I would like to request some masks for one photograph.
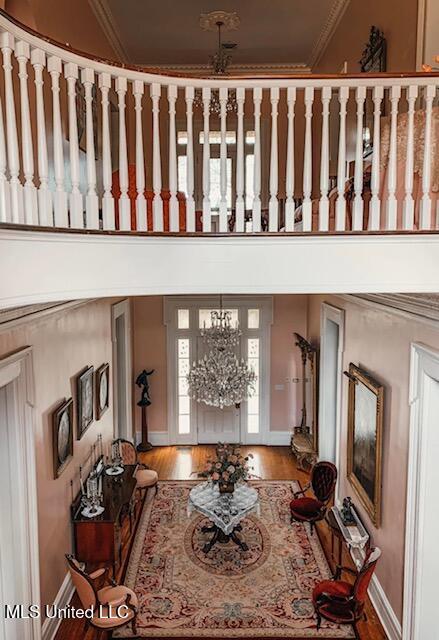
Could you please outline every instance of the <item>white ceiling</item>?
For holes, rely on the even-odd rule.
[[[269,65],[275,67],[310,67],[321,53],[350,0],[227,0],[127,0],[90,0],[97,16],[118,57],[124,62],[149,66],[205,66],[209,56],[216,47],[216,34],[201,30],[199,23],[200,14],[216,10],[236,11],[241,21],[238,30],[224,33],[224,41],[236,42],[239,46],[233,52],[233,65],[242,68]]]

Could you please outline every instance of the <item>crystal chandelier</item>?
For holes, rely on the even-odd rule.
[[[187,377],[188,383],[188,393],[191,398],[208,405],[221,408],[238,404],[255,393],[256,375],[242,357],[240,361],[234,352],[239,343],[242,332],[237,328],[232,327],[230,311],[221,310],[211,312],[211,326],[202,330],[201,334],[208,353],[196,363],[194,363]]]

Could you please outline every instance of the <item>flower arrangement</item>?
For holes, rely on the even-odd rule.
[[[246,457],[242,455],[239,446],[219,443],[216,448],[216,459],[212,460],[208,459],[204,469],[199,475],[207,478],[212,482],[219,485],[220,492],[233,492],[235,484],[240,481],[246,481],[250,479],[253,468],[249,464],[253,456],[250,452]]]

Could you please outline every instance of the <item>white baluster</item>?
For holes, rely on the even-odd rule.
[[[54,214],[55,226],[60,227],[68,227],[67,195],[65,190],[64,179],[64,168],[63,139],[61,123],[60,98],[60,84],[61,62],[60,58],[51,55],[48,59],[48,70],[51,76],[52,82],[53,123],[53,142],[54,164],[55,182],[54,205]]]
[[[235,222],[235,231],[239,233],[244,232],[245,207],[244,192],[244,115],[245,89],[241,87],[236,89],[237,113],[237,147],[236,170],[236,185]]]
[[[37,138],[38,154],[38,175],[40,183],[38,190],[38,204],[39,224],[42,226],[53,226],[53,218],[52,197],[49,188],[48,179],[48,159],[46,129],[44,100],[43,79],[43,71],[46,59],[45,54],[41,49],[33,49],[31,55],[31,62],[34,68],[36,93]]]
[[[136,228],[140,231],[147,231],[147,213],[145,193],[145,170],[144,159],[143,136],[142,113],[142,99],[144,92],[144,83],[140,79],[133,82],[133,90],[135,102],[136,126],[136,188],[137,192],[136,201]]]
[[[312,187],[312,111],[314,96],[314,87],[305,87],[305,140],[304,159],[303,192],[304,195],[302,208],[303,222],[303,231],[312,231],[312,203],[311,199]]]
[[[415,104],[418,94],[418,88],[414,85],[407,87],[406,94],[408,106],[407,141],[405,175],[405,196],[403,208],[403,228],[406,230],[413,230],[414,220],[414,202],[412,193],[413,189],[414,157],[414,118]]]
[[[211,215],[210,192],[210,150],[209,127],[211,91],[209,87],[204,87],[202,91],[203,101],[203,113],[204,133],[203,156],[203,232],[211,232]]]
[[[401,93],[401,86],[392,86],[390,93],[391,113],[390,136],[390,141],[388,165],[388,191],[386,211],[386,230],[395,230],[397,226],[397,202],[396,198],[397,174],[397,127],[398,105]]]
[[[278,220],[279,216],[278,209],[278,140],[277,124],[278,114],[279,87],[272,87],[270,91],[271,111],[271,142],[270,165],[270,177],[269,224],[268,230],[271,232],[277,232],[279,227]]]
[[[436,91],[436,85],[427,85],[425,92],[425,124],[424,147],[423,169],[422,182],[422,191],[423,193],[420,205],[420,230],[431,229],[431,200],[430,193],[431,171],[431,165],[432,163],[431,150],[432,106]]]
[[[14,38],[9,32],[4,32],[0,34],[0,39],[3,58],[5,97],[6,128],[7,138],[8,167],[10,176],[10,191],[11,221],[14,223],[23,223],[23,201],[22,186],[19,179],[20,164],[15,108],[14,92],[12,74],[12,53],[14,46]]]
[[[322,133],[321,156],[320,179],[320,189],[321,195],[319,205],[319,231],[329,231],[329,201],[328,197],[329,189],[329,105],[331,98],[331,87],[322,87]]]
[[[227,145],[226,141],[227,125],[227,115],[226,110],[228,93],[228,89],[225,87],[221,87],[219,91],[220,109],[220,194],[219,217],[219,231],[223,233],[227,232],[227,218],[228,214],[227,207]]]
[[[374,113],[373,151],[371,175],[371,191],[370,212],[368,230],[379,230],[380,226],[380,213],[381,209],[379,196],[380,182],[380,127],[381,107],[384,91],[382,86],[376,86],[373,91]]]
[[[23,171],[25,182],[23,191],[24,195],[24,222],[27,224],[36,224],[38,219],[37,191],[34,182],[34,168],[33,145],[29,104],[28,87],[28,79],[27,66],[30,56],[30,49],[29,44],[23,41],[18,41],[15,46],[15,54],[18,61],[19,68],[21,116],[22,151],[23,167]]]
[[[82,70],[81,78],[85,91],[86,119],[86,148],[87,170],[87,189],[86,200],[86,222],[87,228],[95,229],[99,229],[99,204],[96,189],[96,154],[94,136],[93,113],[93,103],[94,73],[92,69],[87,68]]]
[[[345,166],[346,156],[346,125],[347,103],[349,96],[349,87],[344,86],[339,89],[340,116],[339,137],[337,180],[337,189],[338,195],[336,205],[336,222],[335,227],[336,231],[344,231],[346,226],[346,201],[344,195],[346,179],[346,170]]]
[[[253,232],[261,232],[261,199],[260,195],[261,191],[261,143],[260,122],[261,114],[262,88],[256,86],[253,91],[254,111],[255,142],[254,145],[254,186],[252,220],[252,228]]]
[[[70,216],[71,226],[77,228],[84,228],[83,203],[83,198],[79,188],[80,183],[79,162],[79,148],[77,122],[76,101],[76,84],[79,77],[78,66],[74,63],[69,63],[65,65],[65,76],[67,80],[68,100],[69,134],[70,166],[70,172],[72,189],[69,197],[70,205]]]
[[[110,135],[109,112],[109,92],[111,88],[111,75],[106,73],[101,73],[99,77],[99,86],[101,91],[102,107],[102,164],[103,186],[104,191],[102,200],[103,228],[106,230],[115,230],[115,204],[112,192],[112,169],[111,148]]]
[[[4,131],[2,102],[0,98],[0,222],[11,222],[10,215],[11,214],[10,207],[10,202],[9,185],[7,181],[6,174],[7,162],[5,136]]]
[[[189,232],[195,232],[195,212],[194,189],[194,162],[193,139],[193,115],[194,87],[188,86],[185,93],[186,97],[187,138],[187,154],[186,189],[187,193],[186,198],[186,230]]]
[[[295,204],[294,200],[295,178],[295,162],[294,127],[296,92],[296,87],[288,87],[287,92],[288,118],[286,172],[286,195],[285,218],[285,230],[288,232],[294,231]]]
[[[159,122],[159,103],[161,92],[161,86],[157,83],[152,83],[151,88],[151,92],[153,119],[153,189],[154,193],[153,202],[153,231],[162,232],[164,228],[163,215],[163,203],[161,193],[162,188],[161,173],[160,137]]]
[[[179,207],[177,197],[177,189],[178,185],[177,168],[176,141],[176,131],[175,116],[176,110],[177,88],[174,84],[168,87],[169,115],[169,188],[170,192],[169,213],[169,228],[171,232],[179,232]]]
[[[356,141],[354,180],[354,196],[352,222],[352,230],[363,230],[363,199],[362,195],[363,189],[363,129],[364,103],[366,96],[366,87],[361,86],[356,89],[357,118]]]
[[[115,84],[116,90],[118,97],[119,123],[119,182],[120,186],[119,209],[119,228],[122,230],[131,230],[131,208],[128,193],[129,181],[128,172],[127,146],[125,108],[126,110],[125,99],[127,88],[127,79],[123,77],[117,77]]]

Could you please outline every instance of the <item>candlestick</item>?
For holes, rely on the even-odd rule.
[[[80,482],[81,490],[82,495],[84,495],[84,487],[82,475],[82,466],[80,466],[79,469]]]

